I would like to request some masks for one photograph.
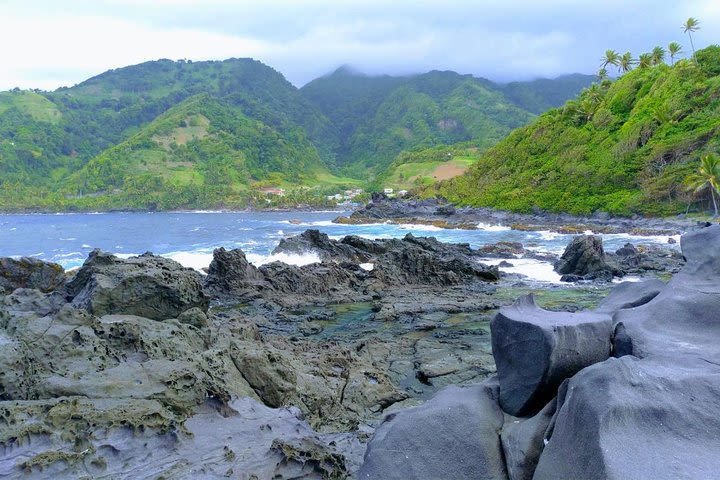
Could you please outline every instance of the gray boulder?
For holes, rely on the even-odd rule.
[[[702,360],[685,357],[643,359],[628,356],[618,359],[611,359],[587,368],[568,381],[559,392],[557,411],[546,436],[547,443],[540,457],[533,479],[649,479],[704,479],[717,478],[720,461],[720,367]]]
[[[614,287],[608,296],[600,302],[595,312],[613,313],[619,310],[636,307],[647,303],[657,296],[665,287],[665,283],[657,279],[652,279],[647,281],[637,282],[623,282]]]
[[[464,388],[453,386],[444,389],[432,399],[421,406],[388,415],[383,423],[378,427],[365,455],[365,460],[357,475],[359,479],[403,480],[408,479],[500,479],[507,478],[499,435],[504,417],[497,404],[497,382],[490,380],[481,384]]]
[[[683,268],[652,301],[639,307],[620,311],[613,317],[616,323],[615,356],[630,354],[640,357],[654,355],[675,357],[681,354],[704,357],[709,362],[720,363],[720,276],[720,224],[683,235],[681,239],[682,251],[687,261]]]
[[[156,320],[176,318],[185,311],[198,306],[204,313],[208,308],[209,301],[203,292],[200,274],[191,269],[183,267],[175,261],[148,253],[139,256],[123,259],[95,249],[89,256],[72,281],[67,284],[65,293],[68,300],[78,307],[83,308],[98,316],[117,313],[139,316]]]
[[[611,352],[611,340],[613,329],[611,316],[603,313],[583,312],[575,313],[547,311],[536,306],[532,294],[518,299],[512,306],[501,308],[491,322],[491,338],[493,355],[495,359],[500,387],[500,404],[506,413],[516,416],[534,415],[554,397],[561,382],[588,366],[607,359]]]
[[[545,433],[551,421],[556,410],[556,399],[552,399],[535,417],[523,418],[510,417],[506,422],[501,434],[502,444],[509,480],[531,480],[544,446]]]
[[[209,266],[207,275],[205,278],[205,287],[208,292],[218,295],[227,294],[236,294],[244,291],[256,289],[258,286],[264,283],[264,277],[255,266],[249,263],[244,253],[241,249],[227,250],[221,246],[213,251],[213,259]]]
[[[18,259],[8,258],[0,258],[0,294],[7,294],[11,293],[18,288],[28,288],[37,289],[46,293],[54,290],[61,286],[65,281],[65,274],[64,270],[60,265],[51,262],[47,262],[31,257],[25,257]]]
[[[612,278],[612,271],[605,260],[605,255],[601,237],[590,235],[581,235],[573,238],[566,248],[560,259],[555,263],[554,268],[556,272],[562,275],[568,275],[567,279],[576,279],[577,277],[592,278]]]

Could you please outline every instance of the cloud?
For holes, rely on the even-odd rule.
[[[0,63],[0,90],[17,86],[49,89],[73,84],[108,69],[160,58],[221,59],[232,57],[253,57],[277,69],[298,86],[343,64],[350,64],[365,72],[400,74],[439,69],[450,69],[502,81],[575,72],[594,73],[606,48],[639,53],[675,40],[687,43],[679,27],[688,16],[700,17],[702,28],[695,37],[698,47],[712,42],[712,32],[720,30],[720,13],[715,0],[690,0],[682,2],[659,2],[655,0],[608,0],[601,2],[507,0],[503,2],[458,0],[433,1],[337,0],[269,0],[261,1],[211,0],[90,0],[21,2],[14,0],[4,1],[0,25]]]

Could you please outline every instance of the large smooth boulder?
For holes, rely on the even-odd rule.
[[[207,312],[209,301],[203,292],[200,274],[192,269],[183,267],[175,261],[148,253],[138,256],[124,259],[95,249],[89,256],[74,278],[66,287],[66,298],[76,306],[87,310],[95,315],[118,314],[135,315],[156,320],[175,318],[187,310],[196,307]]]
[[[601,301],[595,310],[596,312],[613,313],[622,309],[632,308],[646,304],[656,297],[665,287],[665,283],[657,279],[652,279],[639,282],[623,282],[614,287],[608,296]]]
[[[11,293],[18,288],[30,288],[39,290],[46,293],[54,290],[62,285],[65,280],[65,273],[63,268],[59,265],[55,263],[47,262],[31,257],[23,257],[19,259],[5,257],[0,259],[0,294],[7,294]]]
[[[505,412],[514,416],[534,415],[554,397],[561,382],[588,366],[606,360],[611,354],[612,318],[609,314],[589,312],[572,313],[547,311],[537,306],[532,295],[519,298],[512,306],[501,308],[491,322],[491,338],[493,355],[495,359],[500,387],[500,404]]]
[[[683,235],[681,239],[681,247],[687,263],[683,268],[652,301],[639,307],[620,311],[613,317],[616,323],[615,356],[630,354],[640,357],[654,355],[675,357],[681,354],[699,356],[711,362],[720,363],[720,285],[720,224]]]
[[[534,476],[536,480],[553,479],[636,479],[717,479],[720,457],[720,366],[698,359],[683,357],[643,359],[628,356],[618,359],[613,358],[587,368],[568,381],[559,392],[557,411],[547,435],[547,443],[542,453]]]
[[[592,235],[580,235],[573,238],[566,248],[561,257],[555,264],[554,268],[557,273],[570,276],[569,278],[583,277],[590,278],[612,278],[612,271],[605,260],[605,255],[601,237]]]
[[[448,480],[475,479],[500,479],[507,478],[499,435],[504,418],[497,404],[497,382],[490,380],[471,387],[448,387],[421,406],[390,414],[378,428],[368,447],[363,464],[356,478],[364,480],[444,479]]]
[[[539,458],[543,450],[545,433],[555,413],[557,402],[554,398],[539,413],[532,417],[526,418],[509,417],[501,433],[501,439],[509,480],[532,480]]]

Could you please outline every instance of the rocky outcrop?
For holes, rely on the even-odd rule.
[[[19,259],[7,258],[0,258],[0,294],[8,294],[19,288],[24,288],[37,289],[46,293],[54,290],[64,284],[65,280],[65,273],[63,269],[60,265],[30,257],[24,257]]]
[[[432,237],[416,237],[410,234],[401,239],[386,239],[370,240],[350,235],[338,241],[316,230],[308,230],[302,234],[282,241],[273,253],[315,253],[322,259],[321,263],[297,266],[276,262],[256,268],[249,264],[241,251],[216,250],[205,283],[206,289],[214,295],[245,301],[260,297],[284,305],[314,302],[362,301],[392,290],[428,286],[438,288],[459,285],[472,286],[477,283],[493,282],[501,278],[497,266],[486,266],[478,261],[479,253],[467,244],[445,244]]]
[[[540,480],[566,478],[601,479],[614,478],[653,479],[664,478],[703,479],[716,477],[720,448],[717,441],[720,431],[720,407],[717,401],[720,395],[720,367],[699,358],[640,359],[628,355],[619,359],[611,359],[587,368],[569,380],[558,396],[558,409],[546,437],[546,443],[533,478]]]
[[[500,441],[498,434],[503,424],[503,415],[497,405],[497,383],[491,380],[485,383],[466,388],[448,387],[431,400],[419,407],[390,414],[378,428],[367,450],[364,461],[357,478],[372,480],[437,479],[491,479],[506,478],[506,473]]]
[[[247,292],[261,287],[264,282],[264,276],[259,272],[257,268],[248,262],[242,250],[238,249],[234,249],[229,251],[222,247],[213,250],[213,259],[209,266],[204,285],[207,291],[212,294],[221,294],[224,292]]]
[[[472,418],[485,418],[501,407],[507,417],[500,431],[506,475],[511,479],[604,478],[714,478],[720,454],[720,404],[716,401],[720,394],[720,279],[720,226],[714,226],[682,236],[681,245],[686,264],[667,285],[657,281],[621,284],[592,312],[569,314],[540,310],[529,297],[501,310],[492,322],[493,352],[498,367],[498,393],[487,405],[487,398],[477,402],[484,409]],[[455,455],[457,442],[464,442],[467,432],[458,422],[469,415],[449,407],[443,420],[452,430],[448,440],[432,443],[432,453],[424,451],[421,445],[414,446],[432,461],[408,457],[433,472],[454,471],[460,461]],[[399,436],[385,439],[385,432],[393,433],[392,423],[380,427],[370,445],[361,472],[370,472],[369,478],[379,478],[377,464],[392,472],[406,470],[421,479],[424,473],[403,462],[404,448],[397,452],[390,451],[391,444],[409,441]],[[421,417],[418,409],[407,412],[412,421],[398,429],[408,438],[422,438],[431,412]],[[479,462],[486,458],[486,447],[476,446]],[[485,443],[497,440],[497,432],[486,432]],[[534,415],[527,418],[509,415]],[[438,459],[447,456],[447,462]]]
[[[68,283],[65,289],[65,295],[76,307],[84,309],[98,316],[116,313],[135,315],[156,320],[175,318],[186,310],[197,307],[204,311],[208,308],[209,300],[203,291],[201,277],[196,271],[183,267],[175,261],[148,253],[139,256],[122,259],[95,249],[89,256],[72,281]]]
[[[700,356],[710,362],[720,363],[720,293],[720,226],[716,225],[683,236],[681,240],[682,252],[687,261],[683,268],[652,301],[640,307],[619,312],[615,315],[616,331],[616,355],[630,354],[639,357],[654,355],[663,356],[676,356],[682,354]]]
[[[576,237],[569,243],[561,257],[555,264],[554,268],[556,272],[564,276],[562,280],[569,281],[573,281],[579,279],[611,279],[613,275],[612,269],[606,263],[602,240],[599,236],[589,235],[581,235]]]
[[[373,254],[371,245],[361,244],[358,242],[338,242],[330,239],[327,234],[323,233],[316,229],[309,229],[299,235],[284,239],[281,239],[277,247],[273,250],[273,254],[283,253],[300,254],[312,252],[318,254],[322,261],[332,261],[350,262],[358,264],[368,262]],[[358,246],[351,244],[354,243]]]
[[[512,307],[502,308],[491,322],[493,355],[496,363],[500,388],[499,401],[504,411],[513,416],[534,415],[556,395],[557,389],[563,381],[589,365],[603,361],[611,355],[612,319],[608,314],[585,312],[573,313],[548,311],[537,307],[532,296],[520,298]]]

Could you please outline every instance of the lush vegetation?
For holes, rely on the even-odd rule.
[[[502,139],[511,129],[532,120],[538,104],[557,105],[574,94],[575,83],[547,81],[506,86],[446,71],[408,77],[368,77],[343,69],[298,90],[274,70],[252,59],[232,59],[220,62],[156,61],[109,71],[75,86],[51,92],[14,90],[0,93],[0,210],[35,209],[47,210],[136,208],[145,209],[264,206],[283,206],[298,203],[324,204],[326,195],[387,178],[385,168],[407,149],[418,159],[417,149],[472,140],[472,148],[484,149]],[[475,154],[442,158],[466,166]],[[285,188],[285,196],[269,195],[262,188]],[[417,176],[430,178],[417,168]]]
[[[425,195],[441,194],[458,203],[522,211],[537,209],[585,214],[600,211],[624,215],[635,213],[658,215],[683,212],[692,207],[706,210],[710,205],[710,188],[695,192],[686,187],[688,178],[698,171],[700,157],[720,150],[720,46],[713,46],[697,51],[693,58],[676,61],[677,46],[672,45],[672,65],[664,64],[664,48],[642,55],[636,61],[630,56],[627,70],[616,82],[604,79],[588,88],[576,99],[568,102],[564,107],[546,112],[530,125],[516,130],[482,156],[465,175],[424,190]],[[623,72],[623,56],[609,50],[603,60],[603,68],[616,66]]]
[[[591,82],[591,77],[580,75],[568,76],[553,80],[523,82],[501,85],[469,75],[436,71],[408,77],[367,77],[344,67],[330,75],[314,80],[300,91],[332,121],[337,133],[336,167],[352,176],[365,177],[368,171],[381,175],[401,152],[473,140],[481,148],[486,148],[504,138],[512,129],[525,124],[546,108],[558,106],[576,94]]]

